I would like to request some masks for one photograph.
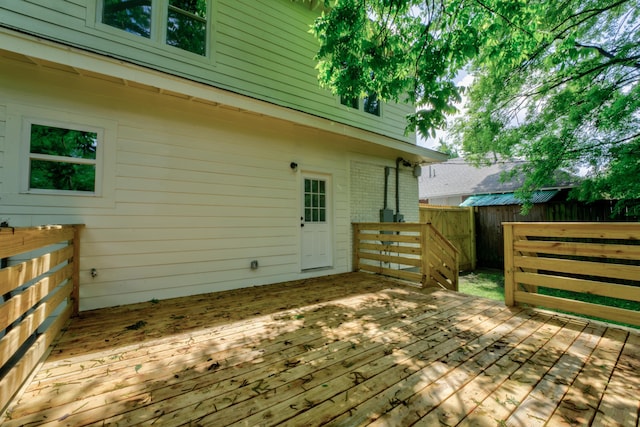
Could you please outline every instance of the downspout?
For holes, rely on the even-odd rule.
[[[384,190],[384,210],[388,209],[388,187],[389,169],[391,169],[387,166],[385,166],[385,171]]]

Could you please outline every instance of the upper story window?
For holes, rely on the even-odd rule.
[[[341,104],[349,107],[355,109],[359,109],[359,99],[355,97],[352,98],[341,96],[340,100]]]
[[[160,43],[172,46],[200,55],[205,56],[207,52],[207,6],[208,0],[102,0],[102,22],[110,26],[121,29],[135,35],[144,37]]]
[[[151,0],[104,0],[102,18],[102,22],[106,24],[126,31],[132,34],[148,38],[151,38]]]
[[[97,130],[83,129],[76,127],[61,127],[31,122],[27,123],[29,132],[28,168],[27,191],[32,192],[68,192],[97,193],[98,157],[101,132]]]
[[[364,98],[364,103],[363,107],[365,112],[376,116],[380,116],[380,102],[378,98],[376,93],[371,93]]]
[[[380,102],[376,93],[369,93],[363,100],[363,111],[376,116],[380,116]],[[341,104],[351,108],[360,110],[360,100],[356,98],[341,97],[340,100]]]

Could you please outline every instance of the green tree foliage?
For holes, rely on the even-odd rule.
[[[467,158],[479,161],[494,156],[527,160],[522,169],[526,177],[521,196],[549,183],[557,170],[588,170],[587,179],[575,195],[584,201],[606,197],[620,200],[619,209],[630,208],[629,213],[640,213],[640,179],[640,50],[640,5],[638,0],[440,0],[338,0],[331,11],[317,20],[312,30],[320,42],[318,55],[319,81],[337,93],[355,96],[375,90],[382,100],[402,100],[406,97],[420,107],[408,120],[408,128],[429,135],[445,124],[446,116],[456,112],[455,104],[465,89],[454,85],[454,77],[464,69],[475,77],[467,91],[468,111],[455,128],[456,143],[460,145]]]
[[[438,151],[447,155],[449,159],[458,158],[459,154],[458,149],[455,144],[447,143],[443,138],[439,138],[438,145],[434,149]]]

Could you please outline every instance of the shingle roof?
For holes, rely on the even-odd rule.
[[[475,195],[468,197],[465,201],[460,204],[460,206],[494,206],[515,205],[519,205],[523,203],[523,200],[517,198],[514,193],[502,193],[498,194],[491,194]],[[531,196],[530,202],[534,204],[544,203],[554,198],[555,195],[559,193],[559,190],[544,190],[540,191],[534,191]]]
[[[476,167],[466,162],[461,158],[455,158],[443,163],[422,166],[422,174],[419,180],[419,199],[423,200],[431,198],[485,194],[513,192],[521,187],[523,180],[523,176],[516,176],[509,182],[501,182],[502,175],[524,162],[510,161],[500,161],[489,166]],[[567,180],[549,188],[570,188],[576,184]]]

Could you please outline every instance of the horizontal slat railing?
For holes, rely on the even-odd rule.
[[[521,303],[596,317],[607,320],[636,325],[640,325],[640,310],[618,307],[611,303],[604,304],[591,296],[614,298],[618,305],[628,305],[640,307],[640,223],[504,223],[505,253],[505,303],[510,306]],[[588,298],[578,298],[578,294],[587,295]]]
[[[82,226],[74,225],[19,228],[0,227],[0,258],[7,259],[14,257],[21,258],[10,265],[0,270],[0,289],[3,299],[0,309],[0,408],[4,408],[46,353],[48,348],[70,318],[78,312],[79,282],[79,234]]]
[[[380,274],[422,284],[426,288],[436,286],[454,290],[458,290],[458,271],[459,255],[457,249],[430,224],[408,223],[353,223],[354,236],[353,269]]]

